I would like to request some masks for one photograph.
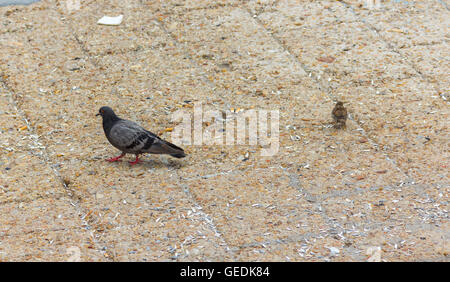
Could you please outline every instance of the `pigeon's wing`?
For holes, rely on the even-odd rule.
[[[184,151],[175,145],[162,139],[153,133],[144,129],[144,128],[134,122],[126,120],[120,120],[112,127],[109,135],[110,141],[112,144],[124,152],[138,154],[142,153],[163,154],[168,154],[174,157],[180,158],[185,157]]]
[[[145,151],[149,149],[152,145],[157,137],[156,135],[152,134],[136,123],[131,121],[125,120],[119,120],[111,129],[109,135],[109,139],[112,144],[124,152],[135,153],[140,153]]]

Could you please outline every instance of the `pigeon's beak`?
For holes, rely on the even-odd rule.
[[[101,113],[97,113],[96,116],[99,116],[100,114]]]

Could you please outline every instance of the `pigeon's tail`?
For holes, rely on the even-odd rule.
[[[177,158],[184,158],[186,156],[184,152],[177,154],[171,154],[170,156]]]
[[[186,156],[184,150],[182,148],[178,147],[175,145],[166,141],[168,146],[172,149],[170,150],[175,152],[173,153],[169,153],[170,156],[177,158],[184,158]]]
[[[159,142],[155,142],[150,148],[149,153],[160,154],[167,154],[173,157],[180,158],[186,157],[185,153],[183,149],[167,141],[160,139],[159,138]]]

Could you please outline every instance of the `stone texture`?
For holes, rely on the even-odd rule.
[[[383,1],[379,8],[371,8],[358,1],[296,1],[292,0],[224,1],[81,1],[80,8],[70,9],[64,1],[44,0],[28,6],[0,7],[0,261],[368,261],[370,247],[380,247],[381,261],[448,261],[449,247],[449,135],[448,24],[448,10],[444,1]],[[259,135],[258,144],[180,144],[189,155],[183,160],[173,159],[166,156],[144,156],[141,164],[131,167],[127,162],[109,163],[103,160],[119,153],[105,140],[97,110],[105,105],[112,107],[119,115],[138,122],[169,140],[180,121],[173,116],[181,110],[193,116],[196,110],[225,112],[230,120],[243,117],[250,110],[277,110],[279,114],[279,150],[274,156],[260,156],[267,138]],[[345,130],[331,128],[331,111],[337,99],[345,101],[350,115]],[[120,26],[101,26],[96,23],[99,17],[125,15]],[[200,125],[205,130],[213,130],[208,120]]]

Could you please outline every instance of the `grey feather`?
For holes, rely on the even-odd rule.
[[[162,139],[153,133],[145,129],[137,123],[117,117],[111,108],[107,107],[102,107],[98,113],[103,117],[103,128],[108,141],[115,147],[125,153],[135,154],[138,155],[143,153],[160,154],[168,154],[174,157],[180,158],[185,157],[184,150],[169,142]]]

